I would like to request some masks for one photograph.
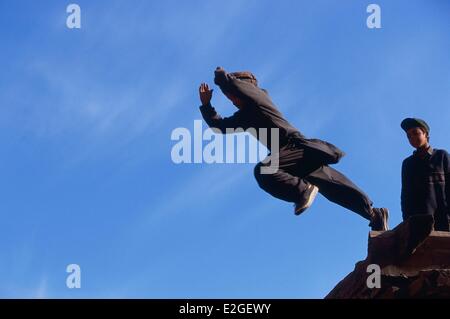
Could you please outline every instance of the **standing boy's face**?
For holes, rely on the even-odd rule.
[[[414,148],[418,148],[426,146],[428,142],[427,136],[425,132],[419,127],[415,127],[410,129],[407,132],[407,136],[410,143]]]

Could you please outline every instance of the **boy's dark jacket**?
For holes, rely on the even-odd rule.
[[[222,118],[210,104],[200,106],[200,110],[205,121],[211,128],[215,128],[222,133],[226,133],[227,128],[234,129],[241,128],[246,131],[249,128],[255,128],[258,135],[258,129],[263,128],[267,128],[267,141],[262,140],[257,136],[255,136],[273,152],[271,142],[271,128],[279,128],[279,144],[280,148],[289,144],[304,148],[306,152],[309,152],[310,158],[317,161],[322,164],[333,164],[338,162],[345,154],[335,146],[327,142],[317,139],[307,139],[294,127],[286,120],[273,103],[267,92],[252,84],[246,81],[238,79],[227,73],[222,69],[217,69],[215,73],[215,83],[220,87],[223,92],[229,92],[245,101],[245,106],[236,112],[231,117]]]
[[[424,158],[419,157],[417,152],[403,161],[402,170],[402,179],[401,206],[404,220],[413,215],[420,214],[430,214],[434,216],[436,230],[449,231],[450,203],[450,155],[444,150],[430,149]]]

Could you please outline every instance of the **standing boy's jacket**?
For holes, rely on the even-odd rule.
[[[222,133],[226,133],[227,128],[234,129],[241,128],[246,131],[249,128],[255,128],[258,135],[258,129],[267,128],[267,139],[261,140],[259,136],[255,136],[271,151],[277,151],[272,149],[271,140],[271,128],[279,128],[279,147],[290,144],[310,152],[310,157],[323,164],[332,164],[337,163],[344,154],[340,149],[330,143],[316,139],[307,139],[294,127],[287,121],[272,102],[267,92],[248,82],[238,79],[227,73],[222,69],[217,69],[215,73],[215,83],[220,87],[223,92],[229,92],[243,100],[246,106],[236,112],[231,117],[222,118],[210,104],[200,106],[200,110],[204,119],[209,126],[217,129]]]
[[[430,149],[424,158],[419,157],[417,152],[403,161],[402,170],[402,179],[401,206],[404,220],[413,215],[420,214],[430,214],[434,216],[436,230],[449,231],[450,203],[450,155],[444,150]]]

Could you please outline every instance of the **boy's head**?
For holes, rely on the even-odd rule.
[[[234,91],[229,87],[228,82],[228,77],[238,79],[252,84],[258,88],[258,82],[255,76],[251,72],[245,71],[229,73],[227,74],[223,68],[218,67],[215,72],[215,83],[220,86],[221,89],[224,94],[236,107],[241,108],[243,107],[245,103],[243,99],[236,94],[232,92]]]
[[[423,147],[427,146],[429,142],[429,135],[430,129],[427,123],[423,120],[415,118],[407,118],[402,121],[401,125],[402,129],[406,132],[408,140],[413,147],[417,149]]]

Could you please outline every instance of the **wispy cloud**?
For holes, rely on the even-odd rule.
[[[45,299],[49,297],[48,294],[48,282],[46,277],[44,276],[43,276],[40,281],[39,284],[33,293],[33,297],[31,298],[38,299]]]

